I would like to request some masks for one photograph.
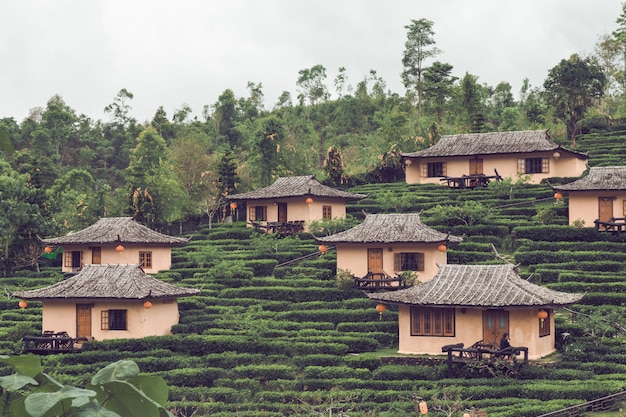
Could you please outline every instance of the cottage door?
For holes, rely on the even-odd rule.
[[[101,264],[101,247],[92,247],[92,264]]]
[[[476,158],[474,159],[470,159],[469,162],[469,175],[476,175],[483,174],[483,159]]]
[[[483,313],[483,343],[491,343],[499,348],[499,342],[504,333],[509,333],[509,315],[508,311],[500,310],[485,310]]]
[[[86,337],[90,338],[92,336],[91,331],[91,304],[76,304],[76,337]]]
[[[598,197],[599,218],[598,216],[599,221],[609,222],[613,216],[613,205],[614,197]]]
[[[287,203],[278,203],[277,208],[278,206],[278,217],[277,221],[280,222],[287,222],[288,217],[287,214]]]
[[[383,272],[383,252],[382,248],[368,248],[368,272],[375,273],[379,273]]]

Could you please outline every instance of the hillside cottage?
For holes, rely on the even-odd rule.
[[[329,220],[346,217],[346,202],[355,201],[365,198],[367,195],[350,193],[323,185],[316,180],[314,176],[282,177],[278,178],[272,185],[246,193],[236,194],[227,198],[234,203],[243,202],[247,205],[246,220],[250,226],[260,225],[273,232],[287,226],[296,227],[300,230],[308,230],[308,225],[311,221],[320,220]]]
[[[442,346],[461,343],[468,347],[480,341],[498,346],[503,333],[510,333],[512,346],[528,347],[528,359],[540,358],[555,351],[554,308],[577,303],[584,295],[556,291],[530,283],[519,276],[511,264],[496,265],[441,265],[437,274],[431,280],[410,288],[389,292],[367,294],[371,300],[380,303],[397,306],[399,314],[399,354],[442,354]]]
[[[605,167],[593,167],[589,169],[588,175],[571,183],[552,187],[559,192],[568,195],[569,225],[580,222],[587,227],[593,226],[596,221],[607,223],[620,223],[612,221],[621,218],[622,222],[626,216],[626,166],[609,166]],[[600,225],[601,229],[609,225]]]
[[[61,237],[42,239],[42,243],[49,248],[61,246],[63,250],[62,273],[75,273],[81,270],[85,265],[112,264],[140,264],[142,268],[154,273],[171,268],[171,247],[187,244],[188,239],[169,236],[155,231],[135,221],[130,217],[116,217],[112,218],[102,218],[94,224],[82,230]]]
[[[422,223],[418,213],[406,213],[404,214],[368,214],[362,223],[348,230],[329,236],[315,238],[318,242],[335,246],[337,255],[337,270],[344,270],[357,277],[363,277],[367,275],[379,274],[383,277],[395,276],[404,272],[416,272],[420,281],[424,282],[433,277],[437,270],[436,264],[447,264],[446,245],[450,243],[456,243],[461,242],[463,238],[439,232]]]
[[[65,332],[71,337],[101,340],[124,338],[138,338],[171,334],[171,327],[178,323],[179,315],[177,298],[201,293],[199,289],[181,288],[147,275],[138,265],[100,265],[90,264],[85,266],[76,275],[47,287],[33,290],[14,292],[13,296],[26,300],[38,300],[43,302],[42,317],[42,328],[44,332]]]
[[[427,183],[446,184],[441,180],[447,177],[460,178],[464,176],[486,175],[491,176],[496,174],[503,178],[516,178],[528,176],[532,184],[539,184],[544,178],[557,177],[576,177],[583,174],[589,157],[582,153],[569,150],[553,142],[546,130],[501,132],[461,134],[444,136],[434,145],[422,151],[401,154],[406,168],[406,183],[411,184],[422,184]]]

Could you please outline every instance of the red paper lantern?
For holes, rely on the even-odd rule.
[[[53,251],[52,247],[48,246],[47,245],[44,249],[44,252],[47,253],[51,253]]]
[[[438,250],[441,252],[446,252],[447,248],[445,244],[441,244],[438,246]]]
[[[21,309],[25,309],[27,306],[28,305],[26,301],[24,300],[20,300],[18,304]]]
[[[560,200],[564,197],[563,196],[560,192],[556,192],[554,195],[554,197],[556,200]]]
[[[237,207],[237,203],[235,202],[231,202],[230,205],[231,210],[235,210]]]
[[[150,309],[152,307],[152,303],[150,301],[146,300],[143,304],[143,307],[146,309]]]
[[[472,417],[470,413],[467,412],[463,414],[463,417]]]
[[[306,204],[310,205],[311,204],[313,203],[313,198],[309,197],[308,196],[305,200]]]
[[[319,245],[318,249],[321,253],[325,253],[327,252],[327,248],[326,245],[322,244],[323,245]]]
[[[380,313],[381,315],[385,310],[386,312],[386,306],[383,304],[377,304],[376,307],[376,311]]]
[[[120,244],[116,247],[116,251],[121,253],[122,252],[123,252],[125,248],[124,247],[124,246]]]
[[[537,314],[537,317],[542,320],[546,319],[548,316],[548,312],[544,310],[540,310]]]

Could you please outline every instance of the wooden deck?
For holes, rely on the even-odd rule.
[[[440,179],[440,181],[445,182],[449,188],[458,189],[471,189],[479,187],[487,187],[490,181],[494,179],[499,181],[503,178],[498,175],[489,176],[482,174],[477,174],[475,175],[464,175],[460,177],[445,177]]]
[[[522,363],[528,364],[528,347],[512,347],[504,349],[500,349],[492,344],[485,344],[481,340],[470,347],[465,349],[463,343],[448,345],[442,347],[442,352],[447,353],[447,357],[448,377],[452,377],[454,373],[453,370],[453,364],[465,364],[482,361],[491,362],[500,359],[512,359],[523,353],[523,359]]]
[[[88,340],[86,337],[77,338],[73,338],[68,335],[67,332],[44,332],[43,336],[26,336],[22,339],[24,343],[23,353],[45,354],[62,353],[75,353],[81,351],[81,343]]]
[[[254,221],[250,221],[250,223],[257,231],[261,231],[267,233],[274,233],[281,237],[292,235],[304,231],[304,220],[295,220],[297,221],[277,222],[267,222],[263,223]]]
[[[380,288],[384,288],[391,289],[389,288],[399,289],[407,287],[406,279],[401,276],[389,276],[384,273],[370,273],[363,277],[354,277],[354,283],[356,288],[372,288],[376,289]]]
[[[597,231],[601,231],[614,232],[618,234],[626,230],[626,217],[614,217],[606,221],[601,221],[597,218],[594,222]]]

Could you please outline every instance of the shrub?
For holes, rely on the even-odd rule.
[[[243,365],[235,367],[234,372],[237,377],[253,378],[261,380],[276,379],[291,379],[295,378],[296,368],[290,365],[270,364],[266,365]]]

